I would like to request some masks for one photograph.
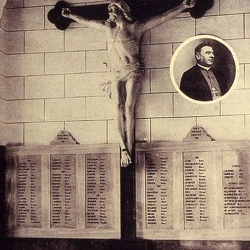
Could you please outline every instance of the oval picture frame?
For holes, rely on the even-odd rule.
[[[171,59],[170,66],[170,76],[173,84],[178,93],[183,97],[189,101],[201,104],[208,104],[217,102],[222,100],[228,96],[234,88],[237,82],[239,74],[239,63],[236,54],[230,45],[223,40],[215,36],[209,35],[196,35],[198,36],[191,37],[184,41],[175,51]],[[180,90],[180,83],[183,73],[197,64],[195,57],[195,47],[204,42],[207,42],[212,45],[214,52],[215,56],[214,63],[212,67],[219,69],[221,72],[225,72],[225,77],[227,80],[227,87],[228,91],[218,98],[214,100],[200,100],[194,99],[188,96]]]

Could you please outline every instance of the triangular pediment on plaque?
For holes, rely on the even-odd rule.
[[[61,132],[60,130],[54,140],[50,142],[50,145],[57,145],[74,144],[79,144],[71,134],[71,133],[65,130],[61,130]]]
[[[186,137],[182,140],[186,142],[203,141],[214,141],[214,139],[209,135],[207,133],[204,129],[203,127],[199,126],[195,126],[193,127],[192,127],[188,134],[187,133]]]

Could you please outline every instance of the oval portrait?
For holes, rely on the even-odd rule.
[[[207,103],[212,103],[220,100],[228,95],[232,90],[238,76],[239,67],[237,58],[232,48],[225,42],[221,39],[210,35],[199,35],[188,39],[177,48],[171,60],[170,69],[171,79],[177,91],[185,98],[192,101],[204,104]]]

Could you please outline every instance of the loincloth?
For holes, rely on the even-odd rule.
[[[112,82],[125,82],[129,80],[127,79],[131,79],[133,78],[137,80],[135,81],[139,81],[143,78],[145,70],[143,64],[139,62],[139,63],[134,64],[130,64],[126,65],[123,69],[118,71],[116,70],[111,71],[110,74],[110,80],[107,82],[101,84],[101,88],[106,94],[110,99],[112,95],[111,88]]]
[[[144,71],[145,73],[144,65],[141,63],[139,62],[135,64],[129,64],[127,65],[122,69],[118,71],[113,70],[112,72],[111,70],[112,79],[116,81],[127,81],[127,80],[135,77],[138,78],[142,78],[144,75]]]

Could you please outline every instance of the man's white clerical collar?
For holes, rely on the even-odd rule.
[[[206,67],[199,64],[198,65],[198,66],[208,71],[211,67]]]

